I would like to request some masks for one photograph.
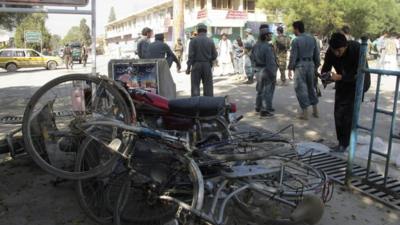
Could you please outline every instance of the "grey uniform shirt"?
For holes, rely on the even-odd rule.
[[[211,66],[212,65],[212,61],[216,60],[218,54],[217,53],[215,45],[212,39],[208,38],[205,33],[200,33],[200,34],[191,40],[189,46],[189,54],[187,63],[188,67],[191,67],[194,63],[199,62],[209,62]]]
[[[320,51],[317,45],[315,38],[307,34],[303,33],[296,37],[292,42],[291,47],[289,64],[288,69],[290,70],[294,70],[297,64],[298,65],[300,62],[305,61],[313,61],[316,68],[320,66]]]
[[[161,41],[156,40],[156,41],[148,45],[146,53],[144,58],[148,59],[165,58],[170,66],[171,68],[172,62],[177,62],[175,63],[179,64],[179,62],[177,58],[170,48],[167,44]]]
[[[243,42],[244,44],[248,44],[252,46],[254,46],[256,42],[256,41],[253,35],[248,35]]]
[[[147,37],[143,37],[138,41],[137,48],[137,53],[140,59],[141,59],[145,58],[148,47],[150,43],[150,41]]]
[[[278,67],[275,55],[272,47],[269,43],[262,41],[258,41],[254,46],[252,51],[251,58],[253,63],[255,67],[260,67],[265,68],[268,74],[273,75],[277,72]]]

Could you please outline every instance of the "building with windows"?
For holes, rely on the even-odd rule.
[[[267,17],[264,11],[256,8],[256,0],[185,0],[184,25],[185,33],[188,34],[195,29],[198,23],[203,23],[207,25],[209,33],[216,41],[223,32],[229,35],[232,40],[238,36],[242,36],[245,28],[250,27],[256,32],[258,29],[259,24],[267,21]],[[124,18],[119,19],[106,25],[105,30],[106,37],[105,38],[107,51],[123,57],[127,51],[127,55],[135,51],[135,43],[140,36],[141,30],[146,26],[152,28],[155,33],[164,33],[167,41],[172,47],[173,39],[173,29],[172,29],[174,17],[173,12],[173,0],[165,0],[155,5],[132,14]]]

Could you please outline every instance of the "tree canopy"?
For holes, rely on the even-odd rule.
[[[5,13],[1,12],[0,15],[0,29],[4,29],[11,30],[21,23],[23,19],[29,15],[30,14],[22,13]],[[7,7],[18,8],[31,8],[31,6],[17,5],[7,5]]]
[[[115,12],[114,7],[111,7],[110,9],[109,18],[108,16],[108,21],[109,23],[115,21],[116,20],[116,16]]]
[[[72,26],[66,35],[63,39],[62,43],[65,45],[65,44],[69,44],[75,42],[79,42],[82,44],[86,44],[88,47],[91,43],[91,35],[89,26],[86,23],[86,19],[82,19],[80,22],[79,26]]]
[[[36,13],[37,14],[31,14],[24,18],[21,22],[17,27],[15,33],[15,41],[16,47],[17,47],[21,48],[25,46],[25,32],[28,31],[37,31],[41,33],[42,38],[43,48],[49,48],[50,46],[50,42],[51,36],[45,25],[45,22],[48,16],[44,14],[40,14]],[[40,50],[40,43],[27,43],[26,46],[30,48],[33,48],[37,50]]]
[[[305,23],[307,32],[318,33],[323,35],[327,35],[339,29],[344,25],[348,25],[351,29],[352,36],[359,37],[363,35],[368,35],[374,37],[378,36],[383,32],[400,33],[400,4],[398,0],[283,0],[258,0],[258,6],[266,10],[273,15],[277,13],[284,15],[284,24],[289,25],[296,20],[301,20]]]

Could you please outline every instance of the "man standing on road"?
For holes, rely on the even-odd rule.
[[[244,59],[246,74],[248,80],[244,83],[247,84],[252,84],[254,81],[254,74],[252,66],[250,57],[252,48],[256,42],[254,36],[253,37],[251,28],[246,28],[245,30],[245,34],[246,36],[243,42],[244,45],[246,49],[246,54],[244,55]]]
[[[308,120],[308,107],[313,106],[313,116],[317,118],[319,115],[317,106],[318,102],[318,98],[314,86],[314,79],[315,73],[320,64],[320,53],[315,38],[310,35],[305,33],[304,25],[302,21],[297,21],[293,23],[293,28],[296,38],[292,41],[289,65],[288,67],[289,71],[289,78],[291,79],[293,69],[295,73],[295,91],[302,111],[299,116],[299,119]]]
[[[203,87],[203,96],[213,96],[212,66],[217,57],[216,47],[212,39],[207,37],[207,28],[204,24],[200,23],[197,27],[198,35],[190,41],[189,50],[189,55],[188,57],[186,74],[191,74],[191,96],[200,96],[200,81],[202,81]]]
[[[218,60],[219,65],[221,68],[221,76],[231,74],[233,66],[232,50],[232,44],[230,40],[228,39],[227,34],[222,34],[221,40],[219,41],[218,46],[218,51],[219,55]]]
[[[257,83],[256,88],[257,92],[256,103],[256,112],[260,112],[260,117],[272,117],[274,110],[272,106],[272,102],[275,89],[277,71],[278,67],[275,55],[272,47],[269,43],[272,38],[272,34],[270,31],[268,26],[262,24],[260,31],[259,39],[253,48],[251,56],[254,67],[254,72],[256,73]]]
[[[350,138],[352,123],[356,85],[356,77],[360,54],[360,44],[355,41],[348,41],[343,33],[334,33],[331,37],[329,44],[330,46],[325,55],[324,62],[321,72],[322,74],[331,71],[332,67],[336,70],[337,74],[332,72],[331,79],[336,82],[335,102],[334,111],[337,138],[339,143],[335,150],[339,152],[344,152],[350,143]],[[370,75],[366,73],[365,77],[364,88],[364,92],[368,90],[370,85]]]
[[[167,44],[165,43],[164,42],[164,34],[156,34],[155,36],[155,40],[154,42],[149,44],[145,57],[147,59],[160,59],[158,58],[166,59],[168,63],[169,67],[171,67],[173,61],[174,62],[175,62],[177,66],[178,72],[181,68],[181,65],[178,59]]]
[[[69,47],[69,43],[68,45],[67,43],[64,49],[64,60],[66,67],[66,69],[69,69],[70,65],[72,70],[72,50],[70,46]]]
[[[281,26],[277,28],[278,35],[274,43],[274,48],[277,56],[280,74],[281,74],[281,79],[282,85],[286,85],[286,78],[285,73],[287,66],[287,51],[289,50],[290,44],[290,38],[285,35],[284,34],[284,30]]]
[[[182,61],[183,54],[184,48],[181,38],[179,38],[178,37],[177,42],[174,47],[174,52],[176,56],[178,59],[179,63],[183,62]],[[180,72],[180,69],[177,71]]]
[[[81,57],[83,64],[84,67],[86,67],[88,56],[88,50],[86,45],[85,43],[82,47],[81,52]]]
[[[145,27],[142,31],[142,38],[138,41],[137,46],[137,54],[140,59],[142,59],[146,57],[146,55],[147,49],[150,43],[150,39],[153,35],[153,32],[151,28]]]

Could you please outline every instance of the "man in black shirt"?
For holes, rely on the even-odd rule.
[[[137,54],[140,59],[141,59],[145,58],[148,47],[150,43],[150,38],[152,37],[153,33],[152,29],[145,27],[142,31],[142,38],[138,41],[137,46]]]
[[[334,33],[331,37],[329,44],[330,46],[326,53],[324,63],[321,72],[322,74],[331,71],[332,67],[336,70],[336,73],[332,72],[332,76],[331,79],[336,82],[335,103],[335,109],[334,113],[337,137],[339,144],[335,150],[339,152],[344,152],[349,144],[352,124],[352,120],[354,105],[356,85],[356,78],[360,54],[360,44],[355,41],[347,41],[346,37],[341,33]],[[370,80],[369,74],[366,74],[365,79],[364,92],[369,88]]]
[[[212,63],[217,59],[217,54],[214,42],[209,38],[207,36],[207,27],[203,24],[199,24],[197,27],[198,34],[195,38],[190,41],[189,48],[189,55],[188,57],[186,74],[191,74],[191,96],[200,96],[200,80],[203,84],[203,96],[213,96]]]
[[[167,44],[165,43],[164,42],[164,34],[156,34],[155,37],[155,41],[152,43],[147,47],[147,51],[145,57],[147,59],[155,59],[162,58],[167,60],[169,67],[171,67],[173,61],[174,62],[175,62],[179,71],[181,67],[181,65],[178,59]]]

